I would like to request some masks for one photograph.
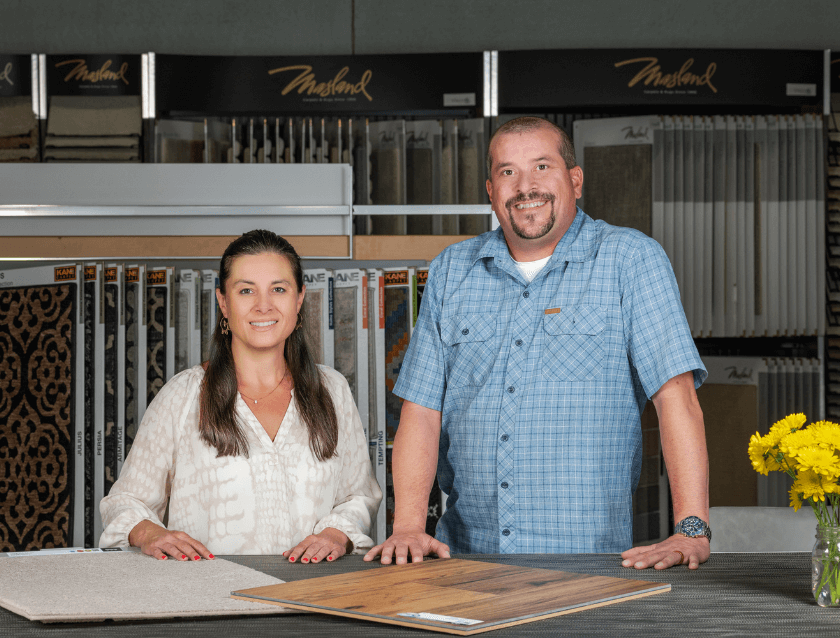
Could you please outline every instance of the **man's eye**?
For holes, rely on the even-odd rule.
[[[544,164],[541,164],[537,166],[538,171],[539,170],[545,170],[549,167],[548,166]]]
[[[273,289],[273,290],[280,293],[285,292],[285,288],[278,286]]]
[[[502,174],[505,175],[512,175],[513,173],[514,172],[510,169],[503,169]]]

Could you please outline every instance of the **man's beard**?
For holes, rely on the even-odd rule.
[[[526,195],[521,193],[507,201],[505,205],[511,223],[511,227],[514,233],[521,238],[526,239],[537,239],[543,237],[549,233],[554,226],[556,221],[556,216],[554,207],[555,199],[555,195],[548,193],[540,193],[532,192]],[[534,230],[529,231],[518,225],[513,213],[513,209],[516,204],[532,202],[535,201],[546,201],[550,208],[550,212],[549,217],[543,225]],[[528,216],[528,209],[516,211]]]

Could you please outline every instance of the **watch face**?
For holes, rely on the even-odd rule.
[[[692,537],[704,535],[705,525],[699,517],[688,517],[682,521],[682,532],[687,536]]]

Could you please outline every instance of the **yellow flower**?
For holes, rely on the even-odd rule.
[[[825,500],[825,491],[822,485],[823,480],[821,476],[809,470],[803,470],[797,474],[797,477],[792,486],[791,492],[795,491],[801,494],[802,499],[809,499],[823,501]]]
[[[770,430],[770,435],[777,437],[774,442],[777,442],[785,435],[798,430],[804,425],[807,420],[806,416],[801,413],[797,413],[788,416],[775,423]]]
[[[790,496],[790,501],[791,507],[793,507],[795,512],[801,508],[803,502],[802,501],[801,494],[798,490],[796,485],[791,487],[789,494]]]
[[[772,441],[773,437],[768,434],[763,437],[757,433],[751,437],[748,449],[749,456],[753,467],[760,474],[767,475],[769,471],[779,471],[781,467],[774,457],[778,453],[778,449],[775,449],[777,441]]]
[[[808,429],[798,430],[787,434],[782,437],[779,443],[779,448],[788,458],[796,456],[800,450],[816,446],[815,438],[809,427]]]
[[[812,423],[808,428],[814,437],[815,443],[821,447],[833,450],[840,449],[840,425],[831,422],[823,421]]]
[[[796,452],[796,456],[797,466],[800,471],[810,471],[830,479],[836,479],[840,474],[840,467],[837,465],[839,460],[832,450],[822,448],[814,446],[799,448]]]

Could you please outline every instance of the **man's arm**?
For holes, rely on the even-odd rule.
[[[365,555],[364,560],[369,561],[381,554],[381,562],[388,565],[395,556],[397,564],[406,564],[409,553],[413,562],[421,562],[424,556],[433,553],[442,558],[449,558],[449,547],[425,533],[429,494],[433,485],[437,466],[438,449],[441,429],[441,412],[404,400],[399,424],[393,445],[392,462],[395,499],[395,518],[392,536],[383,543],[373,548]]]
[[[659,420],[660,435],[673,499],[674,520],[679,521],[688,516],[695,515],[708,522],[708,460],[702,411],[696,396],[692,372],[686,372],[667,381],[652,398]],[[623,566],[641,569],[653,566],[657,569],[664,569],[680,563],[680,551],[690,569],[697,569],[710,555],[709,541],[705,537],[689,538],[676,534],[662,542],[653,545],[633,548],[622,553]]]

